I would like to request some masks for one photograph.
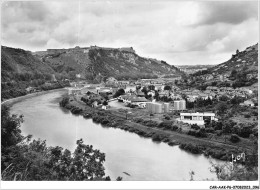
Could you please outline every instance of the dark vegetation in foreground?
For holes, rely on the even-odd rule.
[[[110,176],[105,176],[105,169],[103,165],[105,158],[105,154],[96,149],[94,149],[92,145],[84,145],[82,139],[77,141],[77,147],[73,154],[68,150],[63,150],[63,148],[58,146],[54,147],[49,147],[46,145],[46,141],[39,140],[31,140],[33,136],[23,136],[21,133],[20,126],[23,121],[23,116],[10,115],[9,108],[5,106],[2,106],[1,115],[1,176],[2,180],[7,181],[17,180],[28,181],[59,180],[63,181],[68,180],[74,181],[91,180],[110,180]],[[122,180],[119,176],[117,180]]]

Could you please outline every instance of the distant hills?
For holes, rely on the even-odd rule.
[[[100,82],[111,76],[121,80],[144,78],[154,78],[164,76],[166,75],[179,76],[183,74],[177,67],[168,64],[164,61],[142,57],[136,54],[133,48],[105,48],[94,46],[83,48],[78,47],[67,49],[49,49],[46,51],[33,52],[3,46],[1,47],[2,53],[2,81],[6,81],[15,80],[17,74],[20,75],[27,73],[34,75],[39,74],[54,75],[59,78],[75,79],[77,77],[90,80],[100,80],[96,82]]]
[[[253,74],[258,72],[258,43],[256,44],[248,47],[243,51],[241,51],[237,50],[236,54],[233,54],[231,58],[227,61],[216,66],[208,69],[208,71],[213,73],[214,75],[215,73],[222,74],[231,74],[232,71],[235,70],[239,72],[240,71],[249,72]]]
[[[175,77],[178,77],[184,74],[184,73],[174,66],[170,65],[164,61],[160,61],[155,59],[145,58],[137,55],[133,48],[107,48],[94,46],[82,48],[78,47],[66,49],[49,49],[46,51],[31,52],[20,49],[3,46],[1,46],[1,81],[2,99],[6,99],[24,95],[28,93],[27,87],[33,87],[38,91],[58,88],[68,84],[68,80],[65,79],[86,79],[93,83],[100,83],[105,81],[109,77],[113,77],[119,80],[128,80],[142,78]]]
[[[55,72],[49,65],[43,62],[38,58],[34,56],[33,56],[31,52],[20,49],[11,48],[9,47],[1,46],[1,78],[2,82],[9,82],[13,80],[19,80],[19,77],[26,73],[35,74],[43,74],[41,75],[48,74],[54,74]]]
[[[143,78],[154,78],[159,76],[170,75],[174,75],[179,76],[183,74],[179,69],[174,66],[167,64],[166,62],[142,57],[136,54],[133,48],[106,48],[94,46],[83,48],[77,47],[69,49],[49,49],[44,52],[35,52],[34,55],[40,59],[45,64],[49,65],[55,72],[60,73],[65,76],[69,78],[73,77],[77,74],[80,74],[81,78],[92,80],[104,79],[112,76],[120,80],[134,79]]]
[[[216,66],[214,65],[178,65],[177,67],[182,71],[186,73],[187,74],[192,74],[197,72],[200,71],[206,70],[210,68]]]
[[[238,87],[249,86],[253,85],[258,82],[258,43],[248,47],[242,51],[237,50],[235,54],[233,54],[229,60],[213,67],[194,73],[190,76],[195,80],[204,82],[204,84],[211,83],[211,85],[230,86],[234,87],[234,88]]]

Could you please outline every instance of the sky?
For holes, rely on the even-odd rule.
[[[133,47],[138,55],[165,61],[172,65],[219,64],[231,58],[231,54],[235,53],[236,49],[243,50],[247,47],[255,44],[259,41],[258,1],[185,1],[155,0],[130,1],[128,0],[76,0],[72,1],[18,1],[10,2],[4,1],[1,5],[1,45],[24,49],[32,51],[39,51],[54,48],[69,48],[77,46],[84,47],[95,45],[103,47]]]

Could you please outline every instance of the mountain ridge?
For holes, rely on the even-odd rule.
[[[169,74],[173,74],[179,76],[183,74],[178,68],[163,61],[158,60],[139,56],[132,47],[118,48],[108,48],[93,46],[81,48],[77,46],[75,48],[63,49],[49,49],[46,51],[34,52],[35,56],[39,57],[43,62],[45,62],[55,70],[58,72],[68,72],[70,70],[73,74],[80,73],[82,78],[94,80],[96,76],[101,75],[106,78],[112,76],[120,80],[134,79],[143,78],[154,78],[165,75]]]

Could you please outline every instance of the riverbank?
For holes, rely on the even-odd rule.
[[[187,135],[177,128],[169,130],[165,127],[159,128],[146,125],[139,123],[133,119],[127,119],[114,114],[113,115],[113,111],[96,109],[85,105],[84,103],[76,100],[72,98],[60,102],[60,105],[71,111],[74,114],[82,115],[86,119],[92,118],[94,122],[102,124],[104,127],[108,127],[119,128],[126,131],[138,134],[139,136],[147,138],[151,138],[153,141],[166,143],[171,146],[178,145],[180,148],[185,150],[194,154],[203,154],[206,156],[210,156],[219,160],[228,161],[232,158],[232,154],[237,154],[246,151],[251,152],[251,150],[247,148],[243,149],[238,145],[234,145],[207,139],[203,138],[197,138],[193,136]]]
[[[63,88],[57,88],[59,89],[54,89],[45,91],[37,92],[25,95],[26,96],[21,96],[14,98],[6,100],[2,102],[1,101],[1,105],[12,106],[14,104],[27,99],[30,98],[37,96],[46,94],[52,92],[61,91],[66,89]]]

